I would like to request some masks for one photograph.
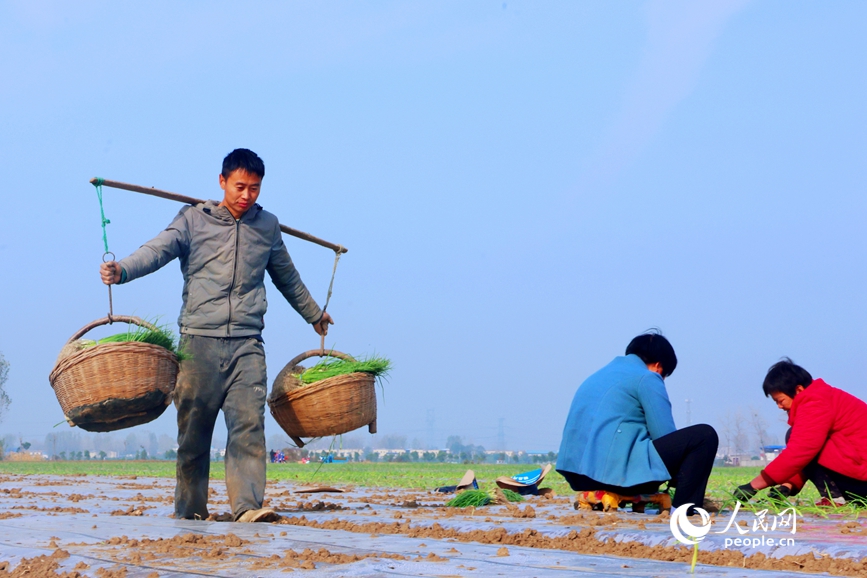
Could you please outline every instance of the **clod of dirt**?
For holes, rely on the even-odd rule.
[[[35,558],[26,558],[22,559],[17,567],[11,571],[8,571],[9,561],[0,562],[0,576],[10,578],[83,578],[79,571],[63,572],[58,572],[59,564],[58,559],[62,559],[69,556],[68,552],[61,550],[57,550],[50,556],[43,555]]]
[[[110,569],[99,568],[96,570],[96,574],[97,578],[126,578],[127,574],[127,569],[123,566],[117,566]]]
[[[497,551],[497,552],[496,556],[501,557],[510,556],[508,548],[504,547],[500,547]]]
[[[448,561],[448,559],[440,556],[433,552],[429,552],[427,556],[423,557],[419,555],[418,561],[439,562]]]
[[[34,511],[53,513],[70,513],[74,514],[79,513],[89,513],[89,511],[80,508],[70,507],[64,507],[56,506],[52,507],[20,506],[14,506],[13,509],[24,509]]]
[[[408,560],[405,556],[397,554],[379,553],[374,552],[361,554],[356,553],[350,554],[333,553],[323,547],[316,551],[307,548],[301,552],[287,550],[282,558],[275,555],[265,559],[257,561],[254,565],[254,569],[280,568],[285,569],[291,568],[308,569],[315,569],[317,563],[332,564],[350,564],[368,558],[386,558],[398,560]]]
[[[208,516],[207,521],[228,522],[234,522],[234,515],[230,513],[223,513],[221,514],[212,514]]]
[[[855,521],[850,521],[839,525],[838,527],[841,534],[857,534],[864,533],[864,527]]]
[[[346,508],[338,504],[329,502],[317,501],[315,502],[307,502],[303,503],[303,509],[306,510],[316,511],[331,510],[342,510]]]
[[[67,497],[70,501],[76,503],[82,500],[85,500],[94,498],[96,496],[90,495],[83,495],[75,493],[71,494]]]
[[[131,506],[125,510],[116,510],[111,512],[110,515],[115,516],[142,516],[145,510],[148,509],[146,506]]]
[[[500,487],[495,487],[494,492],[494,497],[493,495],[495,505],[508,505],[509,501]]]

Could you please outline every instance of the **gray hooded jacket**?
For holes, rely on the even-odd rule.
[[[125,274],[124,283],[156,271],[175,258],[179,258],[184,281],[183,304],[178,322],[182,333],[216,337],[239,337],[260,335],[264,326],[263,317],[267,307],[264,279],[266,269],[274,283],[290,304],[308,323],[315,323],[321,318],[322,312],[303,283],[285,247],[277,218],[256,203],[237,222],[228,210],[212,200],[197,205],[184,207],[165,230],[120,262]]]

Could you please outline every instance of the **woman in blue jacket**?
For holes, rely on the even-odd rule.
[[[702,507],[706,488],[718,446],[718,437],[712,426],[701,424],[677,430],[672,417],[671,406],[663,380],[673,372],[678,362],[673,348],[665,337],[656,333],[647,333],[634,338],[628,346],[625,353],[585,380],[575,394],[565,426],[557,463],[557,471],[563,475],[575,491],[605,490],[624,495],[648,494],[657,492],[661,483],[668,481],[676,489],[672,502],[673,507],[689,503]]]

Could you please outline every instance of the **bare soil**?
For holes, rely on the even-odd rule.
[[[596,530],[586,528],[579,531],[574,530],[564,537],[551,537],[540,535],[532,527],[518,533],[509,533],[503,528],[463,532],[443,527],[437,523],[427,527],[411,526],[402,522],[386,523],[378,522],[358,523],[342,520],[315,521],[302,517],[284,517],[276,523],[369,534],[402,534],[414,538],[449,539],[461,542],[477,542],[487,544],[499,544],[533,548],[556,549],[588,554],[608,555],[676,562],[691,563],[693,551],[685,546],[649,546],[633,542],[620,542],[596,539]],[[867,558],[860,561],[827,557],[818,558],[812,554],[799,556],[785,556],[781,558],[770,558],[760,552],[747,557],[738,550],[702,551],[701,562],[705,564],[756,569],[818,573],[825,572],[839,575],[867,577]]]
[[[358,533],[372,536],[397,535],[420,540],[445,540],[463,543],[479,543],[497,546],[497,556],[510,556],[510,548],[519,547],[690,564],[694,550],[684,546],[650,546],[634,541],[613,539],[599,533],[620,528],[643,530],[668,523],[668,512],[652,515],[575,511],[568,496],[528,497],[527,501],[480,508],[445,508],[442,503],[449,497],[415,490],[365,491],[338,497],[294,493],[289,489],[268,487],[267,504],[284,515],[276,524]],[[28,578],[97,576],[101,578],[125,578],[125,564],[139,565],[154,562],[170,566],[173,561],[189,559],[205,560],[230,573],[233,567],[246,572],[270,570],[291,571],[313,569],[320,565],[350,564],[368,558],[439,562],[447,559],[432,552],[408,556],[383,552],[334,552],[327,549],[287,549],[267,557],[257,554],[257,541],[230,533],[220,535],[180,534],[170,538],[116,536],[99,543],[64,543],[61,548],[52,537],[53,554],[21,559],[13,568],[11,563],[0,561],[0,578],[11,576]],[[172,479],[143,483],[132,476],[121,481],[116,477],[112,488],[89,482],[87,477],[55,476],[48,479],[38,478],[19,487],[0,488],[0,519],[20,517],[30,511],[52,516],[94,514],[118,516],[167,516],[172,502]],[[701,564],[754,569],[867,577],[867,558],[860,560],[810,554],[772,558],[760,552],[747,556],[740,549],[702,550],[698,558]],[[59,565],[77,546],[98,550],[101,559],[119,564],[115,567],[91,569],[82,562],[70,570]],[[825,527],[842,540],[867,536],[867,524],[859,520],[841,520]],[[488,529],[462,530],[442,525],[464,520],[483,521]],[[557,537],[537,530],[541,524],[575,527]],[[211,508],[228,507],[224,491],[209,491]],[[234,517],[230,513],[214,514],[209,520],[230,522]],[[33,489],[51,485],[44,492]]]

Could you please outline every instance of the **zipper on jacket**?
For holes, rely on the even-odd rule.
[[[239,234],[239,229],[240,219],[235,219],[235,237],[233,261],[233,274],[228,296],[228,308],[229,310],[227,326],[227,337],[231,336],[232,304],[232,293],[234,289],[236,277],[236,273],[238,258]]]

